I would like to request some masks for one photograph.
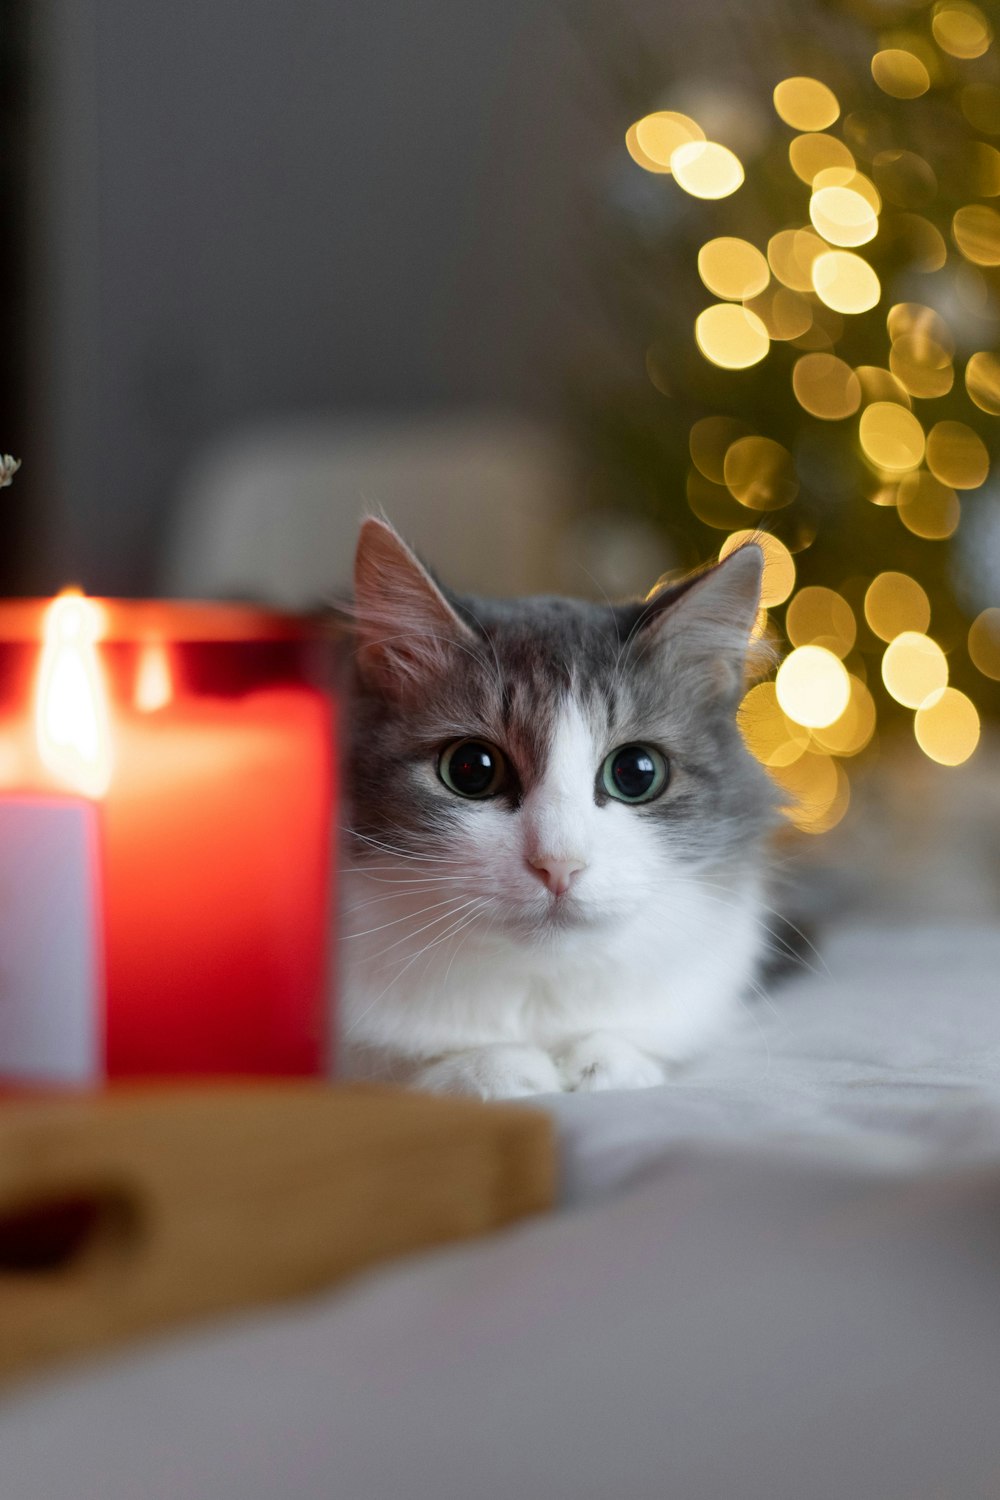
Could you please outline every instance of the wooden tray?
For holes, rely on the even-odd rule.
[[[400,1253],[472,1236],[551,1206],[555,1179],[553,1132],[549,1117],[529,1110],[364,1087],[256,1083],[117,1089],[97,1097],[25,1097],[0,1101],[0,1377],[10,1377],[53,1358],[93,1349],[180,1321],[315,1291],[358,1268]]]

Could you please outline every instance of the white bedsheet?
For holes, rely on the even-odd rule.
[[[361,1279],[338,1294],[168,1340],[26,1391],[0,1409],[1,1500],[496,1500],[509,1496],[586,1500],[977,1500],[1000,1495],[1000,929],[854,929],[835,934],[824,947],[824,966],[783,986],[725,1046],[657,1091],[549,1100],[565,1138],[565,1210],[477,1245],[436,1253]]]

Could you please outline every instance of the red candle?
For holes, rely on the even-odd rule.
[[[333,803],[332,700],[323,679],[329,650],[308,623],[235,607],[90,601],[69,594],[52,605],[0,605],[0,650],[8,659],[0,728],[0,969],[5,932],[15,959],[14,994],[0,992],[0,1076],[73,1079],[170,1074],[310,1074],[327,1070],[327,974]],[[3,908],[5,882],[23,909],[15,925]],[[14,858],[38,888],[14,890]],[[72,949],[73,964],[59,967],[59,943]]]

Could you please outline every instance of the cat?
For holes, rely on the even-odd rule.
[[[671,1066],[709,1043],[739,1007],[762,953],[763,843],[776,818],[774,785],[744,746],[735,722],[760,595],[763,556],[757,544],[744,545],[712,568],[632,604],[602,605],[553,596],[506,601],[463,597],[438,584],[389,523],[367,518],[361,528],[356,553],[343,897],[341,1056],[347,1074],[490,1099],[556,1092],[643,1088],[663,1082]]]

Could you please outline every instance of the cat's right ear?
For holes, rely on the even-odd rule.
[[[424,566],[389,524],[377,518],[367,518],[361,525],[355,558],[353,622],[357,641],[357,663],[362,676],[383,692],[395,696],[405,694],[431,674],[438,675],[454,664],[455,651],[474,650],[478,644],[472,629],[461,619]]]

